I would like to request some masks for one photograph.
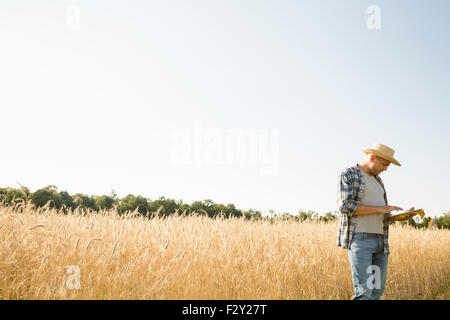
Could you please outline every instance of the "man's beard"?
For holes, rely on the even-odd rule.
[[[372,175],[377,176],[378,176],[378,173],[376,172],[371,168],[369,168],[372,174]]]

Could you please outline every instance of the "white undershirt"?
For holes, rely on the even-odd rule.
[[[369,176],[368,174],[361,170],[365,178],[365,186],[363,196],[360,204],[364,205],[373,206],[385,206],[384,191],[381,185],[375,178],[373,175]],[[373,233],[384,234],[383,227],[384,214],[369,214],[371,215],[357,216],[355,220],[356,224],[355,232],[360,232]]]

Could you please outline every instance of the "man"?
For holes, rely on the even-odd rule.
[[[339,227],[338,232],[337,245],[348,250],[351,271],[354,290],[353,300],[377,300],[382,296],[385,287],[389,250],[388,240],[389,230],[389,215],[392,210],[404,210],[397,206],[388,206],[387,197],[383,182],[379,177],[380,173],[387,170],[390,164],[401,165],[394,157],[394,150],[382,144],[376,143],[370,148],[360,149],[368,156],[363,162],[343,170],[339,177],[338,192]]]

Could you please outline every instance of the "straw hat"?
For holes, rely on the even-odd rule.
[[[371,148],[361,148],[362,151],[366,154],[374,154],[381,157],[386,160],[391,161],[389,162],[393,163],[398,166],[402,166],[401,165],[393,156],[395,151],[392,149],[384,145],[379,143],[375,143]]]

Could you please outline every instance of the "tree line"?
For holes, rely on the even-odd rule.
[[[226,218],[235,217],[243,217],[256,220],[267,219],[271,221],[275,219],[288,220],[300,222],[307,221],[331,222],[338,218],[338,211],[328,212],[322,215],[312,210],[307,211],[299,210],[296,216],[286,212],[280,213],[270,210],[268,215],[263,215],[261,211],[252,209],[244,210],[236,208],[234,204],[222,204],[216,203],[209,199],[194,202],[190,204],[177,200],[161,197],[154,200],[138,195],[129,194],[123,198],[119,198],[114,190],[108,195],[90,195],[79,193],[72,195],[65,191],[58,191],[56,186],[50,185],[32,192],[25,185],[18,188],[0,188],[0,201],[5,205],[11,205],[22,201],[26,202],[30,201],[37,208],[47,205],[51,208],[55,208],[63,211],[72,210],[81,207],[95,211],[115,209],[121,214],[131,211],[144,215],[151,213],[156,213],[160,216],[168,216],[176,213],[186,215],[196,213],[213,218],[220,215]],[[403,225],[408,225],[418,228],[428,228],[431,222],[439,228],[450,229],[450,211],[431,221],[431,217],[426,217],[418,222],[412,218],[407,221],[399,222]]]

